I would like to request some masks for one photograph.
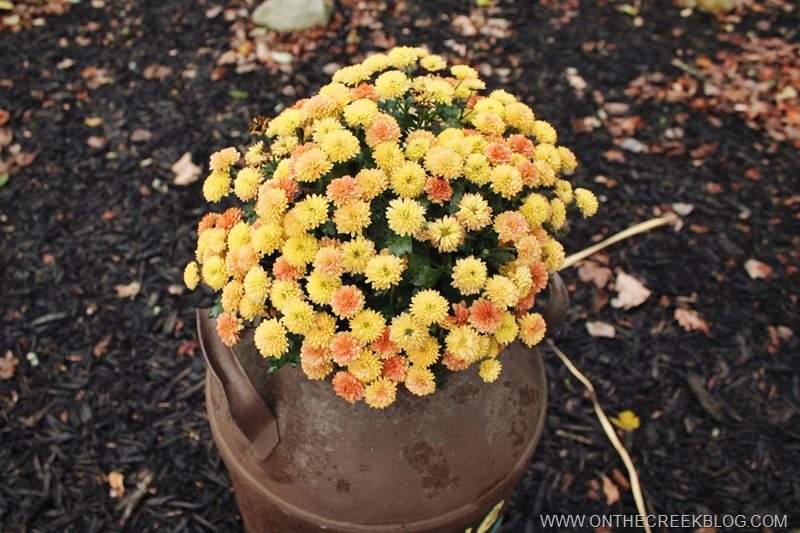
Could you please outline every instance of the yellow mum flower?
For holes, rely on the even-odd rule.
[[[574,192],[576,204],[583,214],[585,218],[593,216],[597,212],[599,205],[596,196],[589,190],[582,188],[577,188]]]
[[[514,316],[511,312],[505,311],[500,325],[493,335],[499,344],[511,344],[517,337],[519,329]]]
[[[355,86],[371,77],[372,72],[361,64],[355,64],[357,65],[347,66],[342,68],[335,72],[332,78],[334,82],[340,83],[351,86]]]
[[[243,286],[245,295],[252,301],[257,304],[263,304],[266,300],[270,286],[270,280],[267,274],[261,265],[256,265],[249,270],[245,276]]]
[[[388,378],[380,377],[365,387],[364,392],[364,401],[372,408],[382,409],[394,403],[396,396],[397,384]]]
[[[402,150],[395,142],[383,142],[385,143],[380,143],[373,148],[372,156],[378,166],[383,170],[387,172],[391,172],[406,161]]]
[[[217,202],[229,193],[231,188],[231,177],[227,170],[215,170],[205,179],[203,186],[203,192],[205,199],[209,202]]]
[[[452,274],[452,286],[457,289],[464,295],[474,295],[479,293],[486,282],[488,270],[486,265],[482,260],[478,259],[473,256],[457,259]]]
[[[368,260],[365,270],[366,280],[374,290],[378,290],[387,289],[400,282],[402,274],[405,269],[405,264],[400,258],[391,254],[375,256]]]
[[[382,71],[389,67],[390,65],[388,56],[386,54],[378,53],[379,54],[374,54],[364,60],[361,64],[365,68],[373,74],[377,72]]]
[[[227,173],[231,167],[238,161],[241,156],[237,149],[232,147],[228,147],[211,155],[209,165],[209,169],[213,171],[223,171]]]
[[[302,268],[313,261],[319,246],[317,239],[312,235],[303,232],[302,234],[291,236],[285,242],[282,248],[282,254],[291,265]]]
[[[267,137],[274,137],[279,135],[288,136],[294,135],[297,129],[301,127],[306,119],[306,114],[300,110],[289,108],[282,112],[269,123],[266,132]]]
[[[534,158],[533,156],[534,161],[544,161],[550,164],[554,171],[558,171],[561,167],[561,158],[558,149],[553,144],[545,143],[540,143],[535,147]]]
[[[428,234],[433,245],[441,252],[454,252],[464,242],[465,232],[463,228],[456,217],[449,215],[436,220],[428,225]]]
[[[294,149],[299,145],[299,138],[295,135],[279,135],[276,139],[270,146],[270,151],[277,156],[286,156],[291,154]]]
[[[423,323],[409,313],[403,313],[393,318],[388,330],[390,330],[389,337],[391,341],[404,350],[408,350],[421,347],[428,335],[427,325]]]
[[[282,159],[278,164],[273,174],[273,179],[276,180],[284,178],[289,178],[290,174],[290,159]]]
[[[558,179],[555,171],[551,165],[546,161],[535,161],[535,165],[538,175],[538,180],[537,184],[540,186],[548,186],[546,187],[554,186]]]
[[[361,236],[357,236],[352,240],[343,243],[341,247],[342,255],[342,265],[345,271],[351,274],[364,274],[368,263],[375,255],[375,248],[373,242]]]
[[[471,363],[477,360],[481,357],[482,345],[479,333],[471,327],[466,325],[455,327],[449,331],[445,339],[446,350],[452,355],[454,359]]]
[[[451,105],[453,101],[454,89],[452,85],[438,76],[432,76],[417,76],[412,82],[412,92],[415,102],[422,105]]]
[[[384,171],[378,168],[373,169],[361,169],[355,177],[358,184],[363,191],[362,195],[363,199],[369,201],[381,194],[388,187],[388,179]]]
[[[245,291],[243,284],[239,280],[233,279],[224,286],[221,295],[221,302],[224,312],[230,314],[235,315],[239,309],[240,303]]]
[[[479,374],[485,383],[492,383],[498,378],[502,367],[501,363],[496,359],[488,359],[480,362]]]
[[[205,283],[214,290],[217,291],[223,288],[228,281],[229,277],[225,265],[225,261],[219,256],[211,256],[204,261],[202,265],[202,278]]]
[[[488,203],[480,194],[474,193],[465,193],[458,205],[459,209],[456,214],[458,221],[471,231],[479,230],[488,225],[492,222],[492,210]]]
[[[331,117],[337,112],[337,103],[332,99],[327,96],[317,94],[306,100],[302,107],[302,111],[311,119],[315,121]]]
[[[520,329],[520,338],[527,346],[532,347],[540,343],[544,338],[546,331],[546,324],[541,314],[537,313],[527,313],[518,319],[518,325]]]
[[[516,286],[512,280],[507,277],[500,275],[494,275],[486,281],[484,288],[483,296],[500,307],[505,309],[514,306],[521,296]]]
[[[500,101],[490,98],[484,98],[476,102],[473,108],[473,113],[492,113],[497,115],[502,118],[503,118],[505,111],[505,105]]]
[[[319,305],[325,305],[329,304],[331,300],[331,296],[342,284],[341,278],[326,276],[317,270],[313,270],[306,278],[306,290],[311,301]]]
[[[491,180],[491,172],[492,170],[489,161],[483,153],[473,153],[467,157],[464,168],[464,175],[467,180],[478,185],[483,185],[487,183]]]
[[[262,256],[271,254],[282,247],[283,243],[283,229],[281,225],[276,222],[271,221],[263,223],[260,227],[251,230],[251,241],[254,248]]]
[[[557,181],[555,185],[554,192],[559,199],[565,204],[569,204],[573,200],[574,194],[572,184],[568,181],[562,179]]]
[[[570,173],[574,171],[578,166],[578,162],[576,157],[574,153],[566,147],[561,146],[557,148],[561,163],[561,170],[566,173]]]
[[[421,160],[427,153],[433,142],[431,138],[423,136],[417,136],[412,139],[410,135],[406,140],[405,157],[410,160],[417,162]]]
[[[508,200],[514,198],[518,193],[522,191],[524,184],[521,174],[515,167],[507,164],[501,164],[492,169],[490,187],[492,191]]]
[[[505,119],[508,124],[518,130],[525,135],[529,135],[533,134],[534,128],[535,115],[531,108],[525,104],[520,102],[515,102],[506,105],[505,112]]]
[[[516,266],[508,277],[512,280],[517,288],[518,292],[521,296],[527,295],[533,286],[533,280],[530,269],[525,266]]]
[[[415,200],[407,198],[398,198],[390,201],[386,211],[386,218],[390,229],[399,235],[411,235],[421,228],[425,221],[425,209],[420,203]]]
[[[409,369],[404,382],[407,389],[413,394],[420,396],[431,394],[436,391],[435,378],[433,372],[428,368],[415,365]]]
[[[469,136],[471,137],[454,138],[441,142],[441,146],[448,148],[454,151],[463,159],[473,153],[476,141],[473,139],[482,139],[478,136]]]
[[[441,346],[435,337],[428,335],[419,347],[406,350],[407,360],[415,366],[425,367],[429,367],[439,360],[441,351]]]
[[[315,314],[314,320],[310,329],[306,332],[304,342],[317,349],[321,348],[328,347],[336,333],[336,318],[329,314],[324,312],[320,312]]]
[[[345,129],[345,126],[338,120],[332,117],[328,117],[314,122],[312,129],[312,138],[315,143],[320,143],[323,138],[333,131],[340,131]]]
[[[396,68],[406,67],[414,64],[420,58],[425,57],[429,53],[425,50],[419,47],[415,47],[399,46],[401,47],[396,47],[389,51],[388,56],[389,64]]]
[[[261,355],[265,358],[269,357],[280,358],[288,349],[288,341],[286,329],[274,318],[263,321],[256,329],[254,335],[254,342]]]
[[[336,107],[336,113],[339,113],[346,105],[352,101],[351,91],[346,85],[336,82],[332,82],[320,88],[319,94],[327,97],[331,99]]]
[[[298,220],[303,227],[305,231],[313,230],[328,220],[328,200],[323,196],[315,194],[311,194],[297,204],[294,209]]]
[[[348,161],[357,155],[360,151],[360,144],[357,138],[350,132],[346,130],[338,130],[331,132],[324,136],[320,144],[321,149],[328,155],[329,160],[335,163],[340,163]]]
[[[365,129],[371,124],[378,115],[379,111],[376,103],[369,99],[363,98],[348,104],[343,111],[343,116],[348,125]]]
[[[533,124],[532,133],[536,138],[539,143],[543,143],[556,144],[557,138],[557,133],[554,127],[547,122],[540,120],[536,120]]]
[[[183,275],[184,282],[187,287],[191,290],[195,289],[199,283],[200,279],[200,274],[198,266],[196,262],[192,261],[186,265]]]
[[[365,348],[357,359],[351,362],[347,366],[347,370],[355,376],[359,380],[363,382],[369,382],[374,380],[381,376],[382,364],[379,358],[372,350]]]
[[[410,81],[408,77],[404,72],[396,70],[390,70],[381,74],[376,78],[375,85],[375,92],[381,100],[385,100],[402,97],[410,87]]]
[[[526,219],[532,228],[539,227],[550,218],[550,203],[546,197],[537,193],[533,193],[527,197],[520,208],[520,211]]]
[[[239,221],[229,230],[227,237],[227,245],[230,250],[235,250],[251,242],[250,225],[243,221]]]
[[[454,89],[454,97],[460,99],[467,99],[477,91],[485,89],[486,87],[485,83],[478,79],[460,79],[458,84]]]
[[[350,319],[349,324],[351,333],[356,339],[365,344],[371,343],[380,337],[383,333],[386,326],[386,322],[383,316],[377,311],[370,309],[363,309]]]
[[[255,303],[248,298],[245,297],[240,299],[238,314],[246,320],[253,321],[258,316],[267,314],[264,305]]]
[[[565,254],[563,246],[557,241],[551,237],[548,237],[542,249],[543,255],[543,261],[547,269],[551,272],[556,272],[562,268],[565,258]]]
[[[293,299],[286,302],[286,303],[281,311],[283,316],[281,321],[287,330],[292,333],[300,335],[304,335],[312,326],[314,322],[314,309],[312,305],[305,301],[297,299]]]
[[[315,147],[301,154],[294,163],[294,175],[297,181],[304,182],[314,182],[324,175],[331,171],[333,165],[327,158],[326,153],[322,150]],[[327,137],[336,132],[330,132]]]
[[[416,320],[425,325],[437,324],[444,320],[448,313],[449,307],[449,302],[437,290],[429,289],[420,292],[412,297],[409,310],[411,314]]]
[[[435,72],[440,71],[446,68],[447,64],[445,59],[438,55],[431,54],[421,59],[420,66],[426,70],[431,72]]]
[[[227,243],[227,235],[225,230],[221,228],[209,228],[199,233],[198,238],[198,242],[196,256],[201,261],[210,255],[220,255],[225,251]]]
[[[294,281],[274,280],[269,291],[269,297],[273,307],[279,311],[282,311],[288,302],[304,299],[304,294],[299,284]]]
[[[490,135],[495,135],[499,136],[503,134],[506,128],[506,126],[501,116],[495,113],[487,112],[480,112],[471,117],[472,124],[481,132]]]
[[[450,71],[456,79],[460,80],[471,79],[478,79],[479,76],[477,71],[473,68],[467,65],[455,65],[451,67]]]
[[[432,175],[439,176],[445,179],[452,180],[461,176],[463,172],[463,166],[464,162],[462,156],[454,150],[443,147],[434,147],[429,150],[424,159],[424,163],[425,167]]]
[[[358,200],[350,200],[335,209],[333,219],[338,233],[348,234],[352,236],[360,234],[371,222],[371,214],[369,202]]]
[[[487,98],[501,102],[505,106],[509,105],[517,101],[516,97],[512,94],[504,90],[501,89],[492,91]]]
[[[554,198],[550,201],[551,213],[549,222],[554,231],[563,228],[566,221],[566,207],[563,201],[558,198]]]
[[[268,221],[278,221],[286,211],[288,207],[288,201],[285,191],[279,188],[266,188],[262,185],[255,206],[255,210],[260,219]]]
[[[391,174],[389,182],[391,188],[398,196],[410,198],[415,198],[423,193],[427,177],[424,169],[418,163],[411,161],[407,161],[393,170]]]

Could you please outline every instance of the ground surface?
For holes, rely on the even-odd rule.
[[[686,12],[666,2],[498,2],[495,7],[477,8],[473,1],[338,2],[331,28],[285,37],[251,36],[235,1],[83,1],[59,15],[45,11],[6,21],[0,36],[0,270],[4,280],[0,293],[0,531],[239,530],[238,511],[204,417],[203,368],[193,325],[194,308],[210,304],[209,294],[181,290],[181,268],[192,255],[195,225],[203,209],[199,182],[177,186],[172,165],[187,153],[202,168],[210,153],[227,145],[249,145],[248,120],[314,92],[337,66],[394,44],[423,44],[453,60],[467,61],[533,106],[539,116],[552,122],[582,162],[575,179],[602,195],[601,215],[572,229],[567,246],[571,252],[659,213],[678,211],[682,223],[631,239],[564,273],[574,299],[567,322],[552,338],[593,381],[606,412],[634,411],[642,424],[622,435],[639,471],[648,508],[653,514],[779,514],[800,528],[800,364],[798,335],[800,167],[797,55],[798,13],[778,0],[748,7],[727,19]],[[635,514],[621,461],[602,432],[580,385],[552,354],[545,353],[551,392],[544,438],[507,512],[504,531],[538,531],[543,513]],[[628,310],[611,305],[629,292],[618,274],[630,275],[652,292],[645,302]],[[127,499],[112,489],[121,476]]]

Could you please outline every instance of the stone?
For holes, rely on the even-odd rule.
[[[251,17],[252,22],[278,32],[287,32],[305,29],[315,26],[327,26],[331,12],[331,7],[323,0],[266,0],[255,9]]]

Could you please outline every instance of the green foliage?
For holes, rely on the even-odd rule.
[[[247,98],[248,98],[249,94],[247,92],[235,89],[231,89],[228,93],[231,98],[238,100],[243,100]]]
[[[222,299],[220,294],[216,299],[214,305],[210,309],[209,314],[209,318],[216,318],[223,312]]]

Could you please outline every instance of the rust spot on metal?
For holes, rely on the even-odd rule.
[[[453,476],[449,466],[442,452],[434,449],[428,442],[420,441],[403,448],[402,455],[409,465],[421,475],[422,487],[426,495],[430,498],[434,497],[442,490],[450,487],[459,481],[460,476]]]

